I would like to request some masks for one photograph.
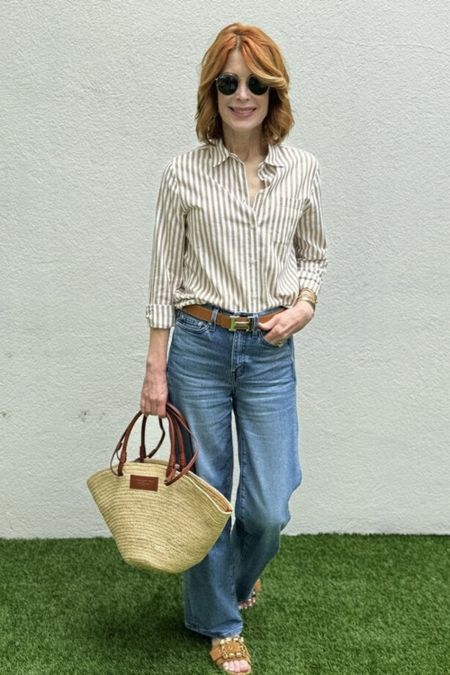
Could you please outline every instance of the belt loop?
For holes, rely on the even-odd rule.
[[[216,327],[216,320],[219,309],[218,307],[215,307],[212,311],[210,322],[212,324],[211,327],[211,331],[215,331]]]
[[[259,318],[259,316],[258,314],[254,314],[252,317],[252,332],[253,336],[255,336],[257,332],[258,328],[257,326]]]

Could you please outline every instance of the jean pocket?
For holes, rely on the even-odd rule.
[[[206,332],[210,328],[210,324],[207,320],[200,319],[178,309],[176,317],[176,325],[187,331],[192,333],[199,334]]]
[[[268,330],[260,329],[260,333],[259,333],[262,344],[274,349],[282,349],[287,343],[287,341],[283,342],[283,345],[280,346],[274,343],[272,343],[265,339],[265,335],[269,332]]]

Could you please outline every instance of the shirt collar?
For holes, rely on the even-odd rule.
[[[225,145],[222,138],[213,138],[212,141],[213,145],[209,145],[212,159],[212,165],[216,166],[226,160],[231,154]],[[279,146],[274,144],[268,144],[268,153],[264,163],[276,166],[283,166],[286,164],[283,160],[282,154]]]

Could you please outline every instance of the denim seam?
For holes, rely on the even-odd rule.
[[[186,593],[187,602],[187,606],[188,614],[191,618],[194,616],[192,611],[192,607],[189,595],[189,593]],[[191,625],[193,625],[192,623]]]
[[[233,552],[230,545],[230,555],[231,563],[228,567],[229,585],[230,594],[235,596],[236,570],[234,560]],[[232,472],[231,476],[225,487],[227,495],[231,494],[232,490]],[[231,543],[231,527],[230,525],[229,538],[229,543]],[[231,453],[233,450],[231,447]]]
[[[295,347],[293,338],[291,338],[290,345],[291,364],[293,377],[295,384],[296,387],[297,385],[297,375],[296,371],[295,354]]]
[[[245,482],[247,458],[246,453],[247,446],[241,427],[238,430],[238,439],[241,449],[241,457],[240,480],[242,480],[242,488],[240,496],[240,510],[243,528],[245,532],[245,512],[246,490],[246,482]],[[243,548],[241,552],[241,559],[244,559],[248,546],[249,537],[246,535]]]
[[[234,557],[232,549],[230,545],[230,556],[231,562],[228,568],[229,576],[229,585],[230,593],[231,597],[235,600],[235,605],[238,610],[238,604],[236,598],[236,570],[234,562]],[[230,533],[230,541],[231,539],[231,531]]]

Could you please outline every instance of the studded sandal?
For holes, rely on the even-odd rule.
[[[250,597],[247,601],[243,601],[239,603],[239,610],[246,609],[252,607],[256,604],[258,595],[262,589],[262,584],[261,579],[257,579],[255,583]],[[251,603],[247,604],[244,603]]]
[[[220,639],[220,640],[217,644],[213,646],[209,653],[213,661],[222,671],[229,672],[222,668],[221,664],[234,660],[245,659],[249,665],[249,669],[245,671],[239,671],[244,675],[246,675],[251,672],[251,658],[246,645],[245,645],[243,636],[237,635]]]

